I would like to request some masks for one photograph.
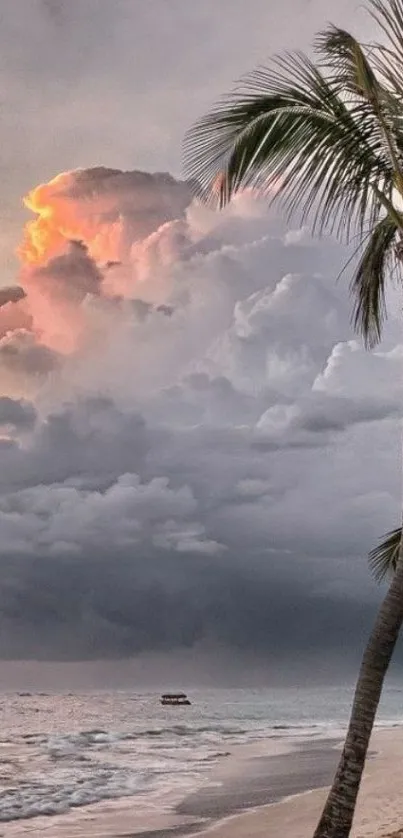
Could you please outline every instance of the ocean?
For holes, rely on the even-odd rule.
[[[2,721],[0,741],[0,822],[25,827],[18,834],[33,834],[32,826],[36,819],[46,816],[48,823],[62,815],[73,817],[81,808],[98,806],[107,801],[126,800],[147,822],[147,812],[160,814],[169,813],[184,799],[206,783],[213,768],[239,746],[274,739],[301,739],[313,741],[343,735],[353,692],[347,687],[316,688],[201,690],[188,690],[191,707],[162,707],[157,693],[125,691],[72,694],[3,694],[0,698]],[[403,685],[396,684],[387,686],[377,720],[377,726],[403,725]]]

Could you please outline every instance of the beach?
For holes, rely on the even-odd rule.
[[[4,698],[3,707],[7,715],[7,730],[0,742],[0,838],[184,838],[195,835],[216,838],[311,838],[338,762],[351,693],[341,688],[304,689],[199,691],[193,694],[194,703],[180,717],[177,710],[162,708],[151,693],[92,693],[85,695],[24,695]],[[387,688],[371,741],[352,838],[396,838],[403,827],[403,801],[400,772],[403,761],[403,726],[399,715],[403,690],[400,684]]]
[[[310,763],[312,767],[312,788],[314,788],[314,776],[327,773],[331,767],[332,761],[329,757],[329,742],[316,749],[317,764],[315,768],[315,749],[301,747],[300,752],[282,756],[281,774],[284,778],[283,790],[285,799],[232,817],[228,817],[200,834],[214,838],[273,838],[311,838],[326,797],[327,788],[319,788],[289,797],[290,778],[305,784],[309,782],[308,773]],[[375,731],[372,738],[370,752],[360,792],[352,834],[352,838],[400,838],[403,834],[403,802],[401,772],[403,761],[403,729]],[[280,792],[279,784],[274,781],[275,794]],[[286,776],[287,759],[291,774]],[[334,745],[336,760],[339,748]],[[274,787],[269,778],[268,786]],[[273,768],[277,762],[273,757]]]
[[[23,835],[33,838],[125,838],[179,838],[196,835],[202,838],[300,838],[311,838],[327,793],[322,781],[330,782],[336,765],[340,747],[340,740],[325,740],[314,743],[300,740],[290,747],[283,741],[252,746],[240,746],[232,757],[222,762],[213,772],[206,785],[183,801],[170,816],[141,817],[132,803],[108,803],[103,807],[89,807],[82,811],[79,821],[38,818],[25,824],[22,832],[16,823],[0,834],[8,838]],[[351,838],[403,838],[403,796],[401,790],[401,769],[403,762],[403,728],[375,730],[362,784]]]

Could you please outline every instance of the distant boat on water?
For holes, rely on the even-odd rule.
[[[168,693],[162,695],[160,700],[161,704],[165,705],[176,706],[188,706],[192,704],[185,693]]]

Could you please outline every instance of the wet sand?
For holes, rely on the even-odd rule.
[[[294,838],[311,838],[327,795],[326,785],[332,778],[336,766],[341,744],[330,741],[300,744],[294,753],[235,760],[221,768],[221,777],[213,776],[210,784],[184,801],[178,809],[178,813],[206,820],[200,830],[195,822],[190,830],[184,827],[151,833],[141,832],[141,838],[174,838],[193,834],[196,829],[200,838]],[[401,772],[403,762],[403,728],[375,731],[372,739],[370,752],[360,792],[351,838],[403,838],[403,803]]]
[[[403,801],[401,771],[403,763],[403,728],[389,730],[376,731],[372,738],[370,758],[368,760],[359,796],[351,838],[403,838]],[[311,838],[326,798],[328,788],[321,788],[283,800],[274,804],[228,818],[202,831],[199,836],[214,838],[286,838]],[[295,754],[289,759],[294,761]]]
[[[246,760],[236,773],[223,767],[220,778],[220,785],[214,785],[214,775],[211,784],[186,799],[176,810],[179,815],[205,820],[220,820],[246,810],[273,803],[293,795],[326,785],[332,780],[338,759],[337,741],[328,740],[309,744],[299,744],[293,753],[257,757]]]
[[[288,797],[330,783],[338,761],[338,740],[323,740],[307,743],[292,743],[282,740],[277,745],[271,740],[267,744],[268,755],[261,755],[266,746],[240,748],[213,773],[209,783],[183,801],[175,810],[180,819],[185,818],[190,820],[190,824],[166,829],[132,832],[130,838],[178,838],[196,833],[204,834],[218,823],[226,822],[230,817],[232,825],[236,815],[265,806]],[[129,838],[124,833],[115,838]]]

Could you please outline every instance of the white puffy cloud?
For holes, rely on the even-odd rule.
[[[401,367],[403,356],[403,345],[399,344],[388,350],[377,349],[371,353],[366,352],[360,342],[355,339],[344,342],[336,343],[323,368],[314,382],[313,390],[329,395],[342,395],[357,400],[370,399],[375,402],[401,405],[401,389],[400,385]]]

